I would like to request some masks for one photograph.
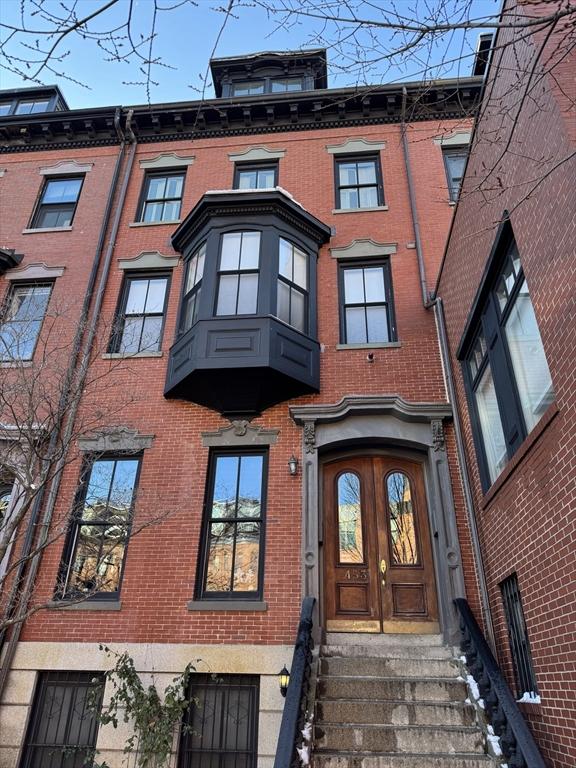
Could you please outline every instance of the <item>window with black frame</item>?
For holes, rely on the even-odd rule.
[[[167,298],[169,277],[165,275],[157,274],[143,275],[139,274],[126,276],[115,324],[115,330],[111,351],[127,355],[150,352],[160,351]]]
[[[468,153],[467,148],[460,147],[460,148],[447,149],[443,150],[443,155],[449,193],[450,200],[454,202],[458,199],[460,189],[466,163]]]
[[[195,250],[187,265],[186,276],[181,312],[181,318],[180,333],[183,333],[190,329],[197,319],[202,282],[206,253],[206,243],[203,243],[200,247]]]
[[[58,599],[74,598],[82,596],[95,599],[116,599],[119,595],[141,459],[134,456],[108,456],[88,462],[84,470],[79,504],[71,524],[56,594]]]
[[[74,217],[84,177],[67,177],[63,178],[54,178],[46,179],[42,192],[31,223],[31,228],[35,229],[50,228],[61,228],[71,226]]]
[[[338,157],[335,162],[336,186],[336,209],[358,209],[375,208],[384,205],[384,198],[382,176],[379,156],[358,155],[349,157]]]
[[[155,172],[146,174],[140,202],[138,221],[145,223],[174,222],[179,220],[185,175],[185,171],[175,171],[171,172]]]
[[[98,713],[101,707],[104,687],[104,677],[100,672],[51,671],[40,672],[35,691],[34,700],[19,768],[85,768],[93,763],[99,724]]]
[[[279,237],[279,259],[277,305],[277,316],[282,320],[298,330],[305,333],[307,329],[308,303],[308,255],[294,244],[284,238]]]
[[[508,632],[516,686],[516,694],[518,699],[532,701],[538,696],[538,691],[524,614],[517,577],[515,573],[500,583]]]
[[[259,677],[246,675],[195,674],[191,676],[187,699],[192,702],[183,717],[183,724],[178,753],[178,768],[256,768],[257,757],[259,700]]]
[[[41,329],[47,310],[53,284],[27,283],[14,285],[8,297],[5,311],[0,322],[0,361],[6,362],[22,360],[23,361],[32,360]]]
[[[554,393],[551,377],[534,310],[515,241],[508,230],[510,237],[499,271],[491,283],[476,332],[466,357],[465,374],[468,396],[472,406],[474,431],[483,486],[486,490],[499,475],[504,467],[553,401]]]
[[[217,316],[255,314],[257,310],[259,271],[260,247],[261,233],[252,231],[225,233],[221,238],[221,246],[218,276],[218,288],[216,310]]]
[[[267,462],[267,454],[263,451],[247,451],[232,453],[215,453],[211,456],[201,551],[201,560],[197,597],[216,599],[259,599],[262,595],[263,555]]]
[[[243,163],[245,164],[236,164],[234,175],[234,189],[273,189],[277,184],[278,167],[277,163],[255,164]]]
[[[391,281],[389,261],[358,264],[340,264],[341,328],[341,336],[343,344],[370,344],[387,343],[396,340],[392,301]]]

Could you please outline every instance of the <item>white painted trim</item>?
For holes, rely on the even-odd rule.
[[[434,143],[439,146],[444,147],[452,147],[465,146],[469,145],[471,138],[471,131],[457,131],[450,134],[434,138]]]
[[[65,266],[48,266],[44,263],[29,264],[23,267],[19,267],[8,271],[5,275],[5,279],[9,281],[22,280],[51,280],[60,277],[64,274]]]
[[[375,141],[362,138],[358,138],[354,139],[349,139],[340,144],[332,144],[326,145],[327,152],[331,154],[348,154],[361,153],[369,151],[373,152],[382,150],[386,148],[386,142]]]
[[[38,172],[43,176],[86,173],[91,172],[94,163],[79,163],[75,160],[69,161],[60,161],[54,165],[41,167]]]
[[[193,164],[195,160],[195,156],[181,156],[174,153],[162,153],[151,159],[140,160],[139,163],[141,169],[160,169],[181,168],[189,166]]]
[[[332,258],[339,259],[361,259],[386,256],[395,254],[397,251],[397,243],[379,243],[369,238],[360,238],[352,241],[349,245],[341,247],[330,248]]]
[[[177,266],[179,259],[176,257],[165,256],[158,251],[144,251],[135,257],[130,259],[119,259],[117,267],[121,270],[138,270],[161,269],[171,269]]]
[[[263,146],[258,147],[252,147],[239,152],[228,154],[229,160],[234,163],[239,162],[254,162],[270,160],[275,160],[283,158],[287,151],[283,149],[277,149],[273,150]]]
[[[166,225],[177,225],[181,223],[180,219],[171,221],[147,222],[130,222],[128,226],[132,228],[139,227],[150,227]]]

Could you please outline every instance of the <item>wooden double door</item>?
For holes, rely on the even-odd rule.
[[[324,586],[326,627],[327,631],[430,633],[438,632],[438,607],[422,468],[417,462],[376,455],[336,459],[325,463],[323,470],[324,527]]]

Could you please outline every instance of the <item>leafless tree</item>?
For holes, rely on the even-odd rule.
[[[36,524],[30,527],[30,520],[41,506],[55,481],[59,481],[69,465],[75,462],[86,476],[91,464],[83,463],[77,442],[83,438],[114,435],[125,432],[130,409],[137,404],[137,398],[128,382],[135,377],[127,359],[102,359],[112,330],[101,325],[91,349],[84,376],[78,368],[70,370],[70,345],[77,328],[78,312],[74,306],[51,303],[39,332],[33,311],[27,311],[27,320],[22,320],[13,300],[7,304],[0,320],[0,597],[0,634],[9,627],[20,623],[50,602],[29,584],[25,587],[27,568],[48,547],[65,536],[84,499],[72,501],[49,521],[36,514]],[[101,549],[96,551],[88,538],[84,543],[84,567],[75,580],[77,588],[71,593],[68,575],[62,573],[61,584],[55,585],[55,594],[66,592],[70,602],[82,601],[98,591],[107,590],[119,567],[126,538],[164,519],[170,511],[162,500],[145,497],[134,500],[126,488],[125,498],[117,498],[113,509],[96,487],[93,491],[91,516],[97,518],[98,506],[104,506],[110,533]],[[24,590],[28,592],[24,606],[18,606]],[[98,452],[90,454],[91,463],[99,457]]]

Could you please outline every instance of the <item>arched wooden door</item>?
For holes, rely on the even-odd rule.
[[[324,586],[326,627],[327,631],[429,633],[439,632],[436,589],[422,468],[418,463],[386,456],[364,456],[338,459],[325,464],[323,471],[324,527]]]

